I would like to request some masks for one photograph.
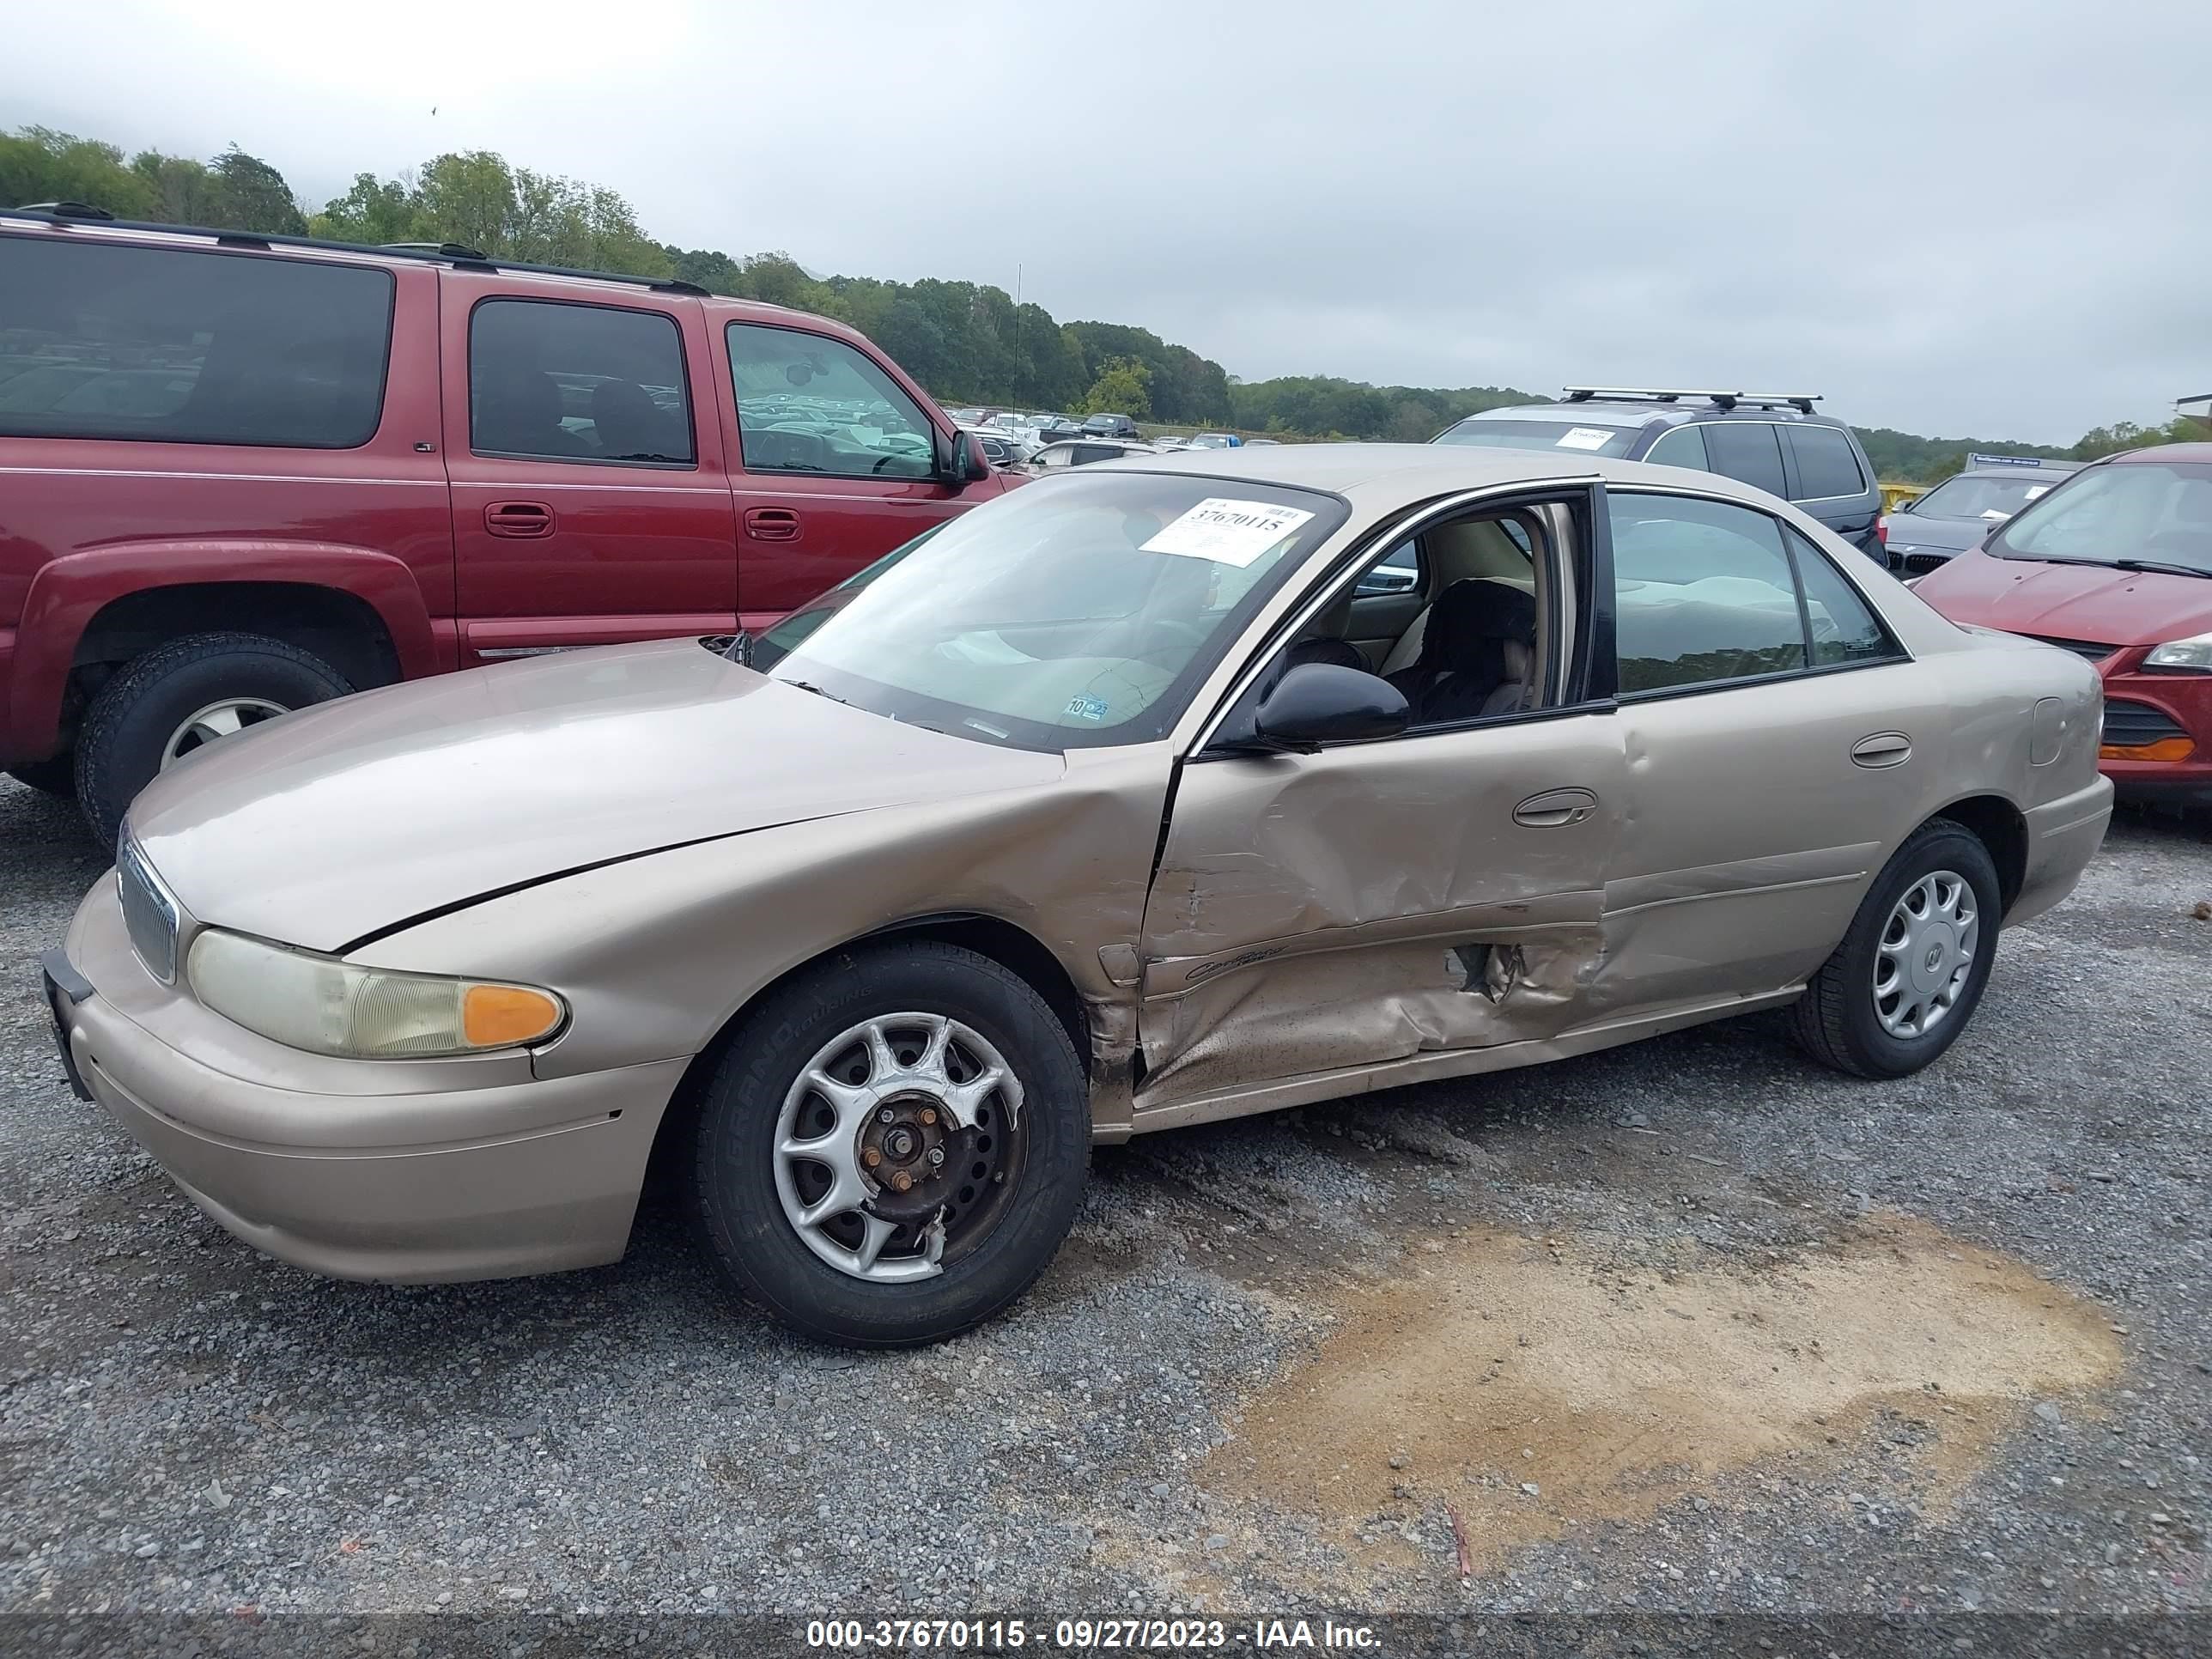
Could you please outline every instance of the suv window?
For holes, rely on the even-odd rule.
[[[1850,438],[1836,428],[1817,425],[1801,425],[1785,428],[1797,466],[1799,486],[1795,499],[1810,501],[1862,495],[1866,489],[1866,481]]]
[[[469,349],[471,447],[476,453],[538,459],[641,465],[690,465],[696,459],[680,334],[673,319],[661,313],[558,301],[490,300],[477,304],[471,318]]]
[[[0,435],[129,440],[307,448],[350,448],[368,442],[380,422],[395,283],[390,272],[374,267],[206,252],[0,236]]]
[[[732,323],[725,332],[738,402],[743,465],[748,471],[782,471],[896,479],[928,478],[934,474],[933,427],[918,406],[878,364],[843,342],[819,335],[762,325]]]
[[[1814,666],[1825,667],[1897,659],[1904,654],[1865,599],[1817,547],[1794,530],[1785,531],[1804,597]]]
[[[1742,679],[1805,669],[1808,658],[1796,584],[1778,523],[1764,514],[1740,506],[1700,499],[1607,492],[1615,569],[1618,689],[1623,695]]]
[[[1646,462],[1701,471],[1714,470],[1708,458],[1708,452],[1702,428],[1695,424],[1677,427],[1664,433],[1642,459]]]
[[[1704,427],[1705,441],[1711,470],[1780,496],[1787,495],[1776,426],[1766,422],[1715,422]]]

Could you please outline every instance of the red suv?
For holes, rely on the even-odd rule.
[[[215,738],[305,704],[393,681],[576,646],[759,628],[943,519],[1013,486],[890,359],[850,328],[778,307],[711,296],[692,285],[498,263],[457,246],[372,249],[287,238],[115,223],[94,210],[0,210],[0,766],[37,787],[76,794],[96,832],[111,837],[132,795],[159,770]]]
[[[2040,638],[2096,663],[2106,686],[2100,763],[2122,798],[2184,806],[2212,806],[2212,444],[2179,444],[2130,452],[2081,469],[2001,525],[1976,549],[1962,552],[1917,582],[1915,592],[1952,619]]]

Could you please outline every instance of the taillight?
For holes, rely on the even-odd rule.
[[[1878,515],[1875,528],[1877,539],[1883,546],[1887,545],[1889,531],[1889,520],[1887,514]]]

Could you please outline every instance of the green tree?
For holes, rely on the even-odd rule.
[[[1151,399],[1152,371],[1143,363],[1130,357],[1107,360],[1085,399],[1085,413],[1122,413],[1139,421],[1152,418],[1154,412]]]
[[[244,152],[234,143],[208,167],[210,217],[201,222],[222,228],[296,235],[307,234],[307,223],[282,173],[268,162]]]
[[[350,189],[343,196],[331,199],[311,222],[314,234],[337,240],[376,245],[433,239],[421,233],[414,196],[405,185],[397,180],[380,181],[371,173],[356,173]]]
[[[512,234],[518,215],[514,179],[503,158],[490,151],[444,153],[422,166],[413,195],[424,240],[459,244],[492,256],[514,257]]]
[[[156,197],[147,179],[125,166],[122,153],[117,147],[37,126],[27,126],[0,138],[0,204],[21,205],[46,201],[82,201],[104,209],[121,218],[149,218],[155,212]]]

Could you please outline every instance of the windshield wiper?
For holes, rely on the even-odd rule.
[[[751,665],[754,636],[745,630],[740,630],[727,638],[727,643],[721,648],[720,654],[726,659],[748,666]]]
[[[2051,556],[1999,555],[2009,562],[2029,562],[2054,565],[2115,569],[2146,574],[2167,574],[2193,577],[2212,579],[2212,570],[2176,563],[2132,558],[2101,559]]]
[[[2172,562],[2130,558],[2124,558],[2114,562],[2118,568],[2130,571],[2159,574],[2166,574],[2212,579],[2212,570]]]
[[[811,683],[798,679],[785,679],[782,683],[846,706],[851,706],[849,700],[840,697]]]

